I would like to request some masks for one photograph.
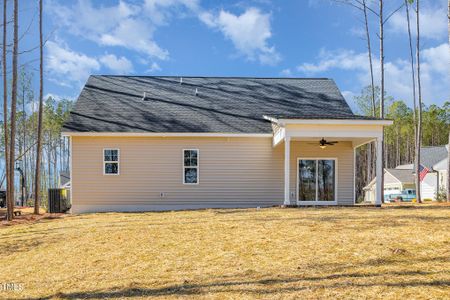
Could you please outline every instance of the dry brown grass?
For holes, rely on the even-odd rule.
[[[414,298],[443,299],[450,296],[450,206],[415,206],[407,208],[388,207],[380,209],[367,207],[332,208],[213,210],[155,213],[115,213],[83,215],[0,228],[0,246],[1,260],[0,283],[10,282],[23,283],[23,292],[0,292],[0,298],[59,298],[63,299],[132,298],[221,298],[243,299],[247,298],[294,299],[340,298],[365,299],[379,298],[402,299]]]

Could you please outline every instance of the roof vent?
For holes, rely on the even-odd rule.
[[[180,77],[180,82],[178,83],[182,84],[183,83],[183,79],[184,78]]]
[[[195,92],[195,96],[199,95],[198,94],[198,89],[196,87]]]
[[[144,91],[142,100],[145,101],[147,97],[146,95],[146,91],[145,93]]]

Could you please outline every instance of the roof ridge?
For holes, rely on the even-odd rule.
[[[182,75],[125,75],[103,74],[93,74],[89,76],[96,77],[130,77],[153,78],[178,78],[182,77],[183,78],[213,78],[236,79],[290,79],[313,80],[329,80],[333,81],[333,79],[325,77],[268,77],[246,76],[200,76],[186,75],[188,76]]]

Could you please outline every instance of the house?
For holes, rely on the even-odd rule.
[[[408,189],[415,189],[415,183],[414,174],[412,169],[406,169],[398,168],[400,169],[394,168],[396,169],[384,169],[384,196],[385,198],[392,194],[401,194],[403,190]],[[375,196],[376,178],[374,178],[367,186],[363,188],[364,192],[364,197],[365,202],[375,203]]]
[[[448,144],[441,146],[421,147],[421,164],[429,170],[425,176],[421,183],[421,198],[436,200],[436,193],[446,191],[447,187]],[[398,165],[395,169],[385,169],[384,184],[384,195],[397,194],[406,189],[415,189],[415,178],[414,165],[412,164]],[[364,188],[365,194],[365,201],[368,202],[374,203],[376,184],[376,177]]]
[[[59,181],[59,188],[70,188],[70,173],[68,172],[60,172]]]
[[[378,157],[382,157],[381,150],[383,127],[390,125],[393,121],[354,115],[332,79],[212,77],[95,76],[91,76],[82,90],[72,112],[63,127],[63,135],[70,138],[70,148],[72,212],[169,210],[182,209],[271,206],[278,205],[354,205],[355,148],[372,141],[378,145]],[[381,188],[378,192],[377,204],[381,204]],[[377,167],[381,172],[381,160],[377,160]]]

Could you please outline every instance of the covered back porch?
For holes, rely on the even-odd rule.
[[[383,127],[393,124],[391,120],[349,119],[289,119],[266,117],[272,124],[274,132],[273,147],[284,147],[284,205],[355,205],[355,177],[357,176],[355,167],[356,149],[370,142],[375,142],[376,148],[376,174],[382,174],[382,153]],[[376,205],[381,205],[382,192],[381,187],[381,177],[377,175]]]

